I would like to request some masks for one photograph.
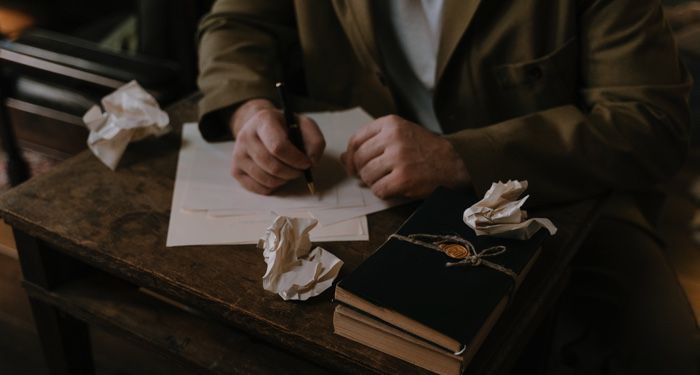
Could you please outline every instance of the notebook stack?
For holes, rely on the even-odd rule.
[[[509,240],[475,236],[473,231],[462,222],[462,213],[477,200],[458,192],[440,188],[425,201],[394,235],[353,272],[337,284],[335,298],[339,303],[334,314],[334,327],[335,333],[434,372],[445,374],[457,374],[462,372],[506,307],[509,300],[539,254],[542,242],[546,235],[543,231],[527,241]]]

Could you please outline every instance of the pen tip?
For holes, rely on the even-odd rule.
[[[282,86],[282,82],[278,82],[274,85],[278,88]]]
[[[307,185],[309,192],[313,195],[315,195],[316,192],[314,183],[312,182],[308,182]]]

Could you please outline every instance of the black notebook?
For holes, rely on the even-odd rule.
[[[338,330],[338,317],[347,324],[350,317],[355,324],[362,320],[362,326],[388,325],[383,333],[394,332],[392,338],[409,337],[425,341],[435,351],[445,350],[446,358],[458,358],[462,361],[471,357],[501,313],[515,289],[537,257],[542,242],[546,236],[546,231],[541,231],[526,241],[501,239],[476,235],[462,220],[463,211],[477,201],[476,197],[441,188],[433,193],[396,232],[402,239],[391,237],[353,272],[338,283],[336,289],[336,300],[352,308],[353,312],[341,305],[336,311],[336,332],[394,355],[391,348],[372,339],[371,331],[361,333],[362,339],[347,329],[350,325]],[[481,257],[486,261],[512,271],[515,277],[485,265],[464,265],[447,267],[446,263],[459,261],[444,252],[406,241],[407,236],[420,234],[461,237],[472,243],[477,253],[497,246],[505,246],[498,255]],[[415,363],[416,355],[408,353],[408,360]],[[437,242],[431,239],[423,242]]]

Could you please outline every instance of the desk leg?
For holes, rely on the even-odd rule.
[[[36,328],[40,338],[44,355],[50,374],[58,375],[69,374],[93,374],[94,370],[88,324],[64,313],[54,306],[34,298],[29,297]],[[51,249],[42,242],[18,230],[14,230],[14,234],[18,252],[24,280],[46,289],[51,290],[65,282],[78,277],[86,267],[71,258],[55,250]]]

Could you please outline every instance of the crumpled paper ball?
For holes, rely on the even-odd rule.
[[[529,196],[518,199],[527,188],[527,181],[510,180],[505,183],[500,182],[494,183],[485,194],[484,198],[464,211],[463,221],[479,235],[486,235],[503,238],[526,240],[543,227],[549,231],[550,235],[554,235],[557,231],[556,226],[547,218],[527,218],[527,212],[521,209]]]
[[[311,242],[309,238],[309,233],[317,224],[317,220],[305,218],[292,218],[278,215],[258,244],[258,248],[262,248],[267,269],[263,277],[263,288],[268,291],[279,294],[284,300],[305,300],[321,293],[330,287],[344,263],[334,255],[320,247],[311,250]]]
[[[139,140],[149,136],[160,136],[170,131],[168,114],[161,110],[155,98],[147,92],[135,81],[132,81],[100,100],[105,112],[102,112],[97,104],[90,108],[83,117],[83,121],[90,131],[87,143],[92,152],[110,169],[115,170],[126,148],[130,142]]]

